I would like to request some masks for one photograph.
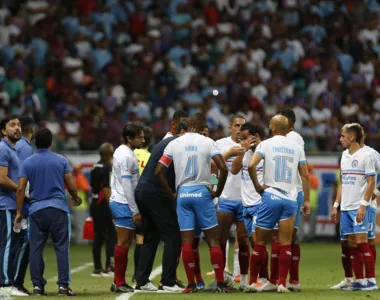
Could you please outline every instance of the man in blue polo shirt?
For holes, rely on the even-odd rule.
[[[20,166],[20,162],[16,152],[15,146],[17,142],[21,137],[21,125],[18,118],[11,116],[3,119],[0,123],[0,127],[2,138],[0,145],[0,270],[0,290],[12,295],[27,296],[27,294],[20,292],[12,287],[14,283],[14,263],[17,259],[18,241],[18,234],[12,230],[13,222],[16,212],[16,203],[15,199],[18,181],[18,175]]]
[[[28,290],[24,287],[24,281],[27,269],[29,262],[29,248],[28,229],[22,230],[18,236],[18,242],[19,246],[17,255],[17,259],[15,265],[14,288],[18,290],[23,293],[30,294]],[[21,138],[16,144],[16,151],[19,159],[21,163],[33,154],[33,149],[31,143],[34,133],[34,119],[28,116],[20,117],[22,132]],[[22,212],[24,217],[27,218],[29,214],[29,191],[26,192],[27,196],[25,199]]]
[[[35,138],[35,143],[37,150],[35,154],[28,158],[22,163],[19,174],[19,183],[16,194],[17,210],[17,214],[15,220],[15,226],[20,223],[23,218],[22,209],[25,196],[25,189],[29,180],[29,191],[31,199],[30,203],[29,212],[30,248],[30,267],[31,279],[34,287],[33,295],[46,295],[45,290],[46,281],[43,277],[44,268],[43,255],[43,248],[50,233],[56,253],[58,265],[58,274],[59,296],[74,296],[73,291],[69,288],[70,278],[69,255],[70,233],[70,221],[69,206],[65,194],[64,185],[65,183],[73,199],[73,204],[78,205],[81,203],[81,198],[77,194],[77,190],[71,172],[68,161],[60,155],[54,153],[49,150],[53,139],[51,131],[47,127],[37,131]]]

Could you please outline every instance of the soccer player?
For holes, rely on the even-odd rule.
[[[91,171],[91,177],[92,199],[90,206],[90,211],[94,224],[94,235],[95,235],[92,247],[93,260],[94,264],[94,270],[91,275],[94,277],[114,277],[114,267],[111,260],[113,258],[116,242],[116,233],[112,218],[111,212],[109,208],[109,204],[111,193],[111,185],[110,180],[112,168],[112,161],[114,149],[111,143],[105,143],[100,146],[99,151],[100,159],[93,167]],[[103,243],[105,243],[106,254],[105,269],[102,268],[101,257],[101,250]]]
[[[188,113],[182,110],[177,110],[173,115],[171,126],[171,128],[169,132],[165,135],[163,139],[174,136],[176,134],[177,126],[180,122],[182,117],[183,118],[188,117]]]
[[[30,294],[30,292],[26,289],[24,285],[24,281],[27,269],[29,262],[29,247],[28,230],[21,230],[18,238],[19,246],[17,256],[18,258],[16,262],[15,275],[15,279],[14,288],[25,294]],[[33,149],[31,145],[31,142],[34,135],[34,120],[30,117],[26,116],[20,118],[22,133],[21,139],[16,143],[16,151],[18,156],[21,163],[27,158],[33,154]],[[30,199],[26,197],[24,202],[23,209],[23,216],[28,219],[29,211],[29,203]]]
[[[257,210],[261,201],[261,195],[257,193],[248,172],[248,165],[252,158],[256,148],[264,138],[265,134],[263,128],[249,123],[242,124],[240,131],[241,140],[246,140],[251,136],[255,137],[255,143],[246,151],[236,156],[236,157],[231,166],[231,173],[235,175],[241,172],[241,191],[243,207],[243,217],[247,236],[251,239],[253,246],[256,239],[255,235]],[[266,252],[267,257],[266,260],[259,272],[259,276],[263,284],[267,283],[268,275],[268,253]],[[243,291],[248,288],[248,274],[240,274],[240,283],[239,290]],[[263,183],[263,164],[261,161],[257,168],[258,177],[261,184]]]
[[[207,123],[201,133],[203,135],[206,137],[209,137],[210,136],[208,124],[207,126]]]
[[[293,233],[292,244],[291,248],[292,256],[292,260],[291,260],[289,284],[287,286],[289,290],[294,291],[300,291],[299,274],[299,266],[301,254],[300,250],[300,246],[297,237],[297,232],[300,224],[301,218],[301,212],[304,201],[304,197],[300,175],[297,175],[298,181],[298,186],[297,203],[298,203],[296,219],[295,226]],[[294,125],[296,121],[296,117],[294,111],[290,109],[284,109],[280,114],[284,116],[288,119],[288,131],[286,137],[292,140],[301,146],[304,151],[304,141],[300,134],[294,131]],[[271,281],[273,282],[277,281],[278,277],[278,271],[279,255],[280,245],[277,238],[277,229],[274,233],[273,241],[271,245]]]
[[[12,116],[3,119],[0,124],[2,139],[0,143],[0,228],[1,232],[0,237],[0,265],[2,269],[0,273],[0,291],[16,296],[26,296],[29,294],[21,292],[17,289],[12,287],[14,283],[15,267],[15,262],[18,258],[16,256],[19,247],[18,238],[18,234],[12,230],[16,209],[16,193],[18,182],[18,175],[20,166],[20,162],[15,148],[16,144],[21,138],[21,124],[18,117]]]
[[[141,216],[135,201],[134,191],[139,178],[139,169],[138,162],[133,150],[140,147],[144,142],[144,135],[143,126],[136,123],[128,123],[123,127],[122,134],[123,144],[116,149],[113,156],[113,164],[112,168],[110,208],[112,213],[116,228],[117,236],[117,244],[115,248],[114,258],[115,262],[114,281],[111,287],[111,291],[116,293],[120,292],[124,293],[129,292],[133,292],[133,288],[126,283],[125,276],[128,260],[128,252],[133,240],[133,237],[136,226],[141,226]]]
[[[160,285],[158,289],[170,292],[177,292],[184,289],[179,287],[176,278],[176,273],[178,258],[180,255],[181,239],[175,206],[177,204],[169,199],[155,178],[155,171],[158,163],[163,154],[166,147],[171,141],[184,134],[188,129],[187,118],[182,118],[177,127],[177,133],[174,137],[169,137],[163,140],[155,146],[143,173],[140,178],[135,191],[136,202],[139,207],[143,220],[144,243],[141,248],[140,257],[136,274],[137,285],[135,289],[145,291],[156,291],[157,287],[152,284],[149,280],[153,265],[155,255],[161,238],[164,242],[164,247],[162,261],[163,268]],[[171,165],[165,175],[170,186],[173,191],[175,190],[175,175],[173,166]]]
[[[199,134],[204,129],[205,119],[202,114],[197,113],[189,119],[189,132],[183,136],[170,142],[165,149],[164,154],[161,158],[156,170],[156,178],[172,201],[177,200],[177,212],[182,238],[182,256],[186,273],[188,280],[188,285],[182,293],[189,293],[196,292],[197,289],[194,278],[194,270],[195,260],[192,245],[194,237],[194,229],[197,222],[205,234],[210,250],[211,261],[215,271],[217,283],[217,292],[230,292],[224,285],[223,266],[223,255],[219,244],[218,237],[216,210],[212,198],[220,196],[226,181],[228,169],[214,141]],[[165,177],[165,171],[173,161],[174,163],[177,193],[173,194]],[[214,161],[219,170],[220,174],[216,192],[211,190],[210,175],[210,158]]]
[[[304,211],[305,215],[309,213],[310,205],[310,191],[308,171],[304,151],[297,143],[286,137],[288,130],[288,119],[281,115],[276,115],[271,119],[269,127],[273,137],[261,142],[256,149],[248,168],[250,176],[257,192],[262,194],[262,202],[257,213],[256,232],[256,241],[251,258],[251,277],[250,281],[254,282],[258,275],[261,266],[266,258],[266,247],[267,241],[271,240],[272,235],[272,231],[278,221],[278,238],[280,243],[279,262],[279,284],[277,290],[279,292],[290,292],[286,287],[286,279],[290,268],[291,260],[291,245],[298,204],[297,205],[298,185],[297,174],[300,173],[305,196]],[[264,160],[263,171],[264,169],[264,186],[259,183],[256,169],[261,160]],[[255,292],[257,289],[255,282],[249,286],[249,290]]]
[[[66,199],[64,185],[65,183],[73,199],[73,204],[80,205],[82,201],[77,195],[77,191],[68,161],[63,157],[50,151],[53,138],[51,131],[47,127],[37,131],[35,138],[35,143],[37,148],[37,152],[23,162],[19,174],[19,184],[17,190],[17,214],[14,223],[16,228],[23,218],[22,209],[25,196],[25,188],[29,180],[29,190],[31,199],[29,211],[30,235],[30,269],[31,279],[34,287],[33,295],[46,295],[45,289],[46,281],[43,277],[44,267],[43,254],[43,250],[50,233],[57,257],[58,269],[58,274],[59,296],[76,296],[69,287],[70,281],[70,275],[69,252],[71,227],[69,206]]]
[[[139,172],[140,178],[151,155],[148,149],[151,143],[152,135],[152,131],[149,127],[145,126],[143,130],[144,130],[144,138],[145,140],[141,147],[134,150],[134,152],[138,161],[139,167]],[[134,274],[131,282],[135,282],[136,272],[138,265],[141,249],[144,239],[143,233],[141,227],[136,227],[135,234],[136,243],[134,253]]]
[[[232,224],[236,221],[236,228],[239,247],[239,253],[240,273],[244,275],[248,274],[249,262],[249,247],[246,235],[242,212],[243,210],[241,191],[241,176],[240,172],[235,175],[230,172],[232,164],[237,154],[245,152],[250,146],[249,141],[241,148],[240,143],[239,134],[241,126],[245,123],[245,118],[239,115],[234,115],[231,119],[229,130],[231,135],[229,137],[221,139],[216,142],[217,146],[223,155],[229,170],[227,181],[222,193],[218,201],[218,212],[217,210],[220,236],[220,243],[223,253],[223,270],[225,266],[227,258],[226,245]],[[241,284],[248,284],[248,282],[241,281]]]
[[[359,124],[355,123],[343,125],[340,141],[345,150],[342,155],[341,164],[341,186],[338,190],[336,201],[333,207],[332,217],[335,222],[337,220],[338,208],[340,206],[341,214],[340,218],[341,230],[341,234],[347,237],[348,249],[356,279],[351,285],[342,289],[347,290],[378,290],[375,277],[375,268],[374,257],[368,243],[370,204],[371,199],[375,186],[375,164],[371,155],[365,148],[361,148],[360,143],[363,137],[363,129]],[[363,260],[365,265],[366,273],[365,278],[363,272]]]

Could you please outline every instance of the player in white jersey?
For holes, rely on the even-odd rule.
[[[245,231],[243,216],[243,211],[241,191],[241,176],[240,172],[234,175],[230,172],[232,164],[237,154],[245,152],[249,148],[253,140],[248,140],[241,144],[240,143],[239,133],[241,127],[245,122],[245,118],[239,115],[234,115],[231,119],[229,130],[231,135],[229,137],[221,139],[216,142],[225,160],[229,170],[227,181],[223,191],[218,200],[218,217],[220,240],[220,244],[225,257],[223,268],[226,266],[226,246],[232,224],[236,222],[237,237],[239,248],[239,261],[241,274],[247,274],[249,266],[249,246]]]
[[[181,120],[181,118],[189,117],[188,116],[187,112],[181,110],[177,110],[173,115],[170,131],[166,133],[166,134],[163,139],[174,136],[176,133],[177,127]]]
[[[368,243],[369,227],[369,217],[371,213],[370,203],[372,195],[374,191],[376,174],[375,164],[370,151],[365,147],[360,145],[364,136],[363,128],[358,123],[353,123],[343,126],[340,140],[342,145],[346,150],[343,152],[341,162],[341,186],[338,191],[336,201],[333,207],[332,218],[336,223],[338,214],[338,207],[341,206],[341,214],[340,218],[341,234],[344,235],[347,241],[348,249],[344,249],[342,243],[342,249],[344,255],[349,255],[351,259],[353,269],[357,280],[349,285],[350,281],[346,279],[338,285],[345,290],[378,290],[375,277],[375,267],[374,256]],[[363,269],[363,260],[366,271],[366,278],[364,278]]]
[[[276,115],[271,119],[269,127],[274,136],[260,143],[248,167],[250,176],[257,192],[262,194],[262,202],[257,213],[256,232],[256,241],[251,258],[251,277],[256,278],[258,274],[265,257],[267,241],[271,240],[272,235],[272,231],[278,221],[279,225],[279,232],[278,236],[280,244],[279,261],[280,261],[279,270],[278,292],[290,292],[286,287],[286,279],[290,268],[291,260],[291,244],[298,204],[297,203],[298,187],[297,174],[300,173],[303,187],[305,200],[304,207],[304,213],[309,215],[310,205],[310,189],[308,171],[304,151],[297,143],[286,137],[288,129],[288,119],[281,115]],[[264,159],[264,186],[259,183],[256,167]],[[250,287],[250,291],[258,291],[254,282]]]
[[[248,172],[248,165],[252,158],[256,148],[264,138],[265,134],[263,128],[250,123],[246,123],[241,126],[240,134],[242,141],[247,139],[252,136],[255,137],[255,141],[252,147],[244,152],[236,156],[236,157],[232,164],[231,171],[232,174],[241,174],[241,190],[243,209],[243,216],[246,234],[251,239],[252,247],[256,239],[255,237],[257,212],[261,201],[261,195],[257,193]],[[267,281],[268,277],[268,256],[265,263],[262,266],[259,273],[260,280],[264,285]],[[239,290],[244,290],[248,288],[248,277],[247,273],[240,272],[240,283]],[[260,162],[256,169],[258,174],[259,182],[263,184],[263,162]],[[256,281],[257,278],[253,279]]]
[[[135,227],[141,225],[141,216],[135,201],[134,190],[137,184],[139,177],[139,164],[133,150],[140,147],[144,141],[144,135],[143,126],[136,123],[128,123],[122,130],[123,145],[119,146],[114,153],[113,160],[111,183],[111,196],[109,205],[112,213],[116,228],[117,236],[117,244],[115,248],[114,258],[115,262],[114,281],[111,287],[111,292],[133,292],[133,288],[126,283],[125,278],[125,274],[127,266],[128,251],[132,243]]]
[[[198,133],[202,131],[206,120],[202,114],[197,113],[190,118],[188,132],[183,136],[176,139],[169,143],[164,152],[156,169],[156,178],[168,195],[174,201],[177,197],[177,214],[182,236],[182,256],[186,273],[188,280],[188,286],[182,293],[189,293],[196,292],[197,289],[194,278],[194,264],[195,260],[192,245],[194,237],[194,229],[197,222],[205,234],[210,250],[211,261],[216,275],[218,285],[217,292],[230,292],[225,287],[223,282],[224,280],[222,264],[223,262],[223,255],[219,244],[216,211],[212,198],[220,196],[226,181],[228,169],[221,154],[214,141]],[[166,169],[173,161],[176,178],[176,185],[177,193],[175,194],[171,191],[164,175]],[[214,161],[220,172],[218,184],[216,192],[212,191],[210,179],[211,175],[210,168],[210,159]]]
[[[298,187],[297,202],[298,203],[295,227],[293,234],[291,251],[292,253],[292,257],[289,275],[290,275],[289,282],[287,286],[289,290],[294,291],[300,291],[299,274],[299,266],[301,254],[300,247],[297,237],[297,232],[300,224],[301,218],[301,212],[304,201],[304,196],[302,186],[301,178],[299,174],[297,176],[298,183]],[[288,119],[288,131],[286,137],[290,139],[296,143],[300,145],[303,150],[305,144],[303,139],[300,134],[294,131],[294,125],[296,121],[296,116],[293,110],[289,109],[284,109],[280,114],[284,116]],[[280,244],[279,244],[277,236],[277,228],[275,228],[273,239],[271,246],[271,282],[276,282],[278,279],[278,269]]]

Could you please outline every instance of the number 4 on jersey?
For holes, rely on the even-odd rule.
[[[188,159],[185,172],[185,176],[188,177],[196,177],[197,175],[197,155],[193,155],[195,156],[188,157]]]

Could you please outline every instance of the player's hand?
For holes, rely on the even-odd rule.
[[[361,223],[365,220],[364,219],[366,212],[366,207],[367,206],[361,205],[358,210],[357,213],[356,218],[356,222],[360,224]]]
[[[177,198],[178,193],[177,192],[172,195],[172,199],[170,200],[175,201]]]
[[[269,187],[265,185],[261,186],[261,184],[258,188],[258,192],[261,196],[268,187],[269,189]]]
[[[251,136],[253,135],[250,136],[246,139],[240,142],[241,147],[245,149],[246,151],[250,149],[255,143],[256,141],[255,136]]]
[[[238,146],[233,146],[228,150],[231,157],[238,156],[240,154],[244,154],[246,150],[246,149],[242,147],[237,145]]]
[[[133,218],[133,222],[136,227],[140,227],[142,224],[142,218],[140,213],[138,213],[134,215]]]
[[[18,226],[18,223],[19,225],[22,219],[23,219],[23,215],[21,213],[17,213],[15,218],[14,221],[14,225]]]
[[[75,206],[80,206],[82,202],[82,199],[78,196],[74,199],[73,197],[72,200],[72,205]]]
[[[334,207],[332,209],[331,217],[332,221],[336,224],[338,223],[338,209]]]
[[[310,215],[310,202],[304,202],[303,207],[303,215],[306,216]]]

